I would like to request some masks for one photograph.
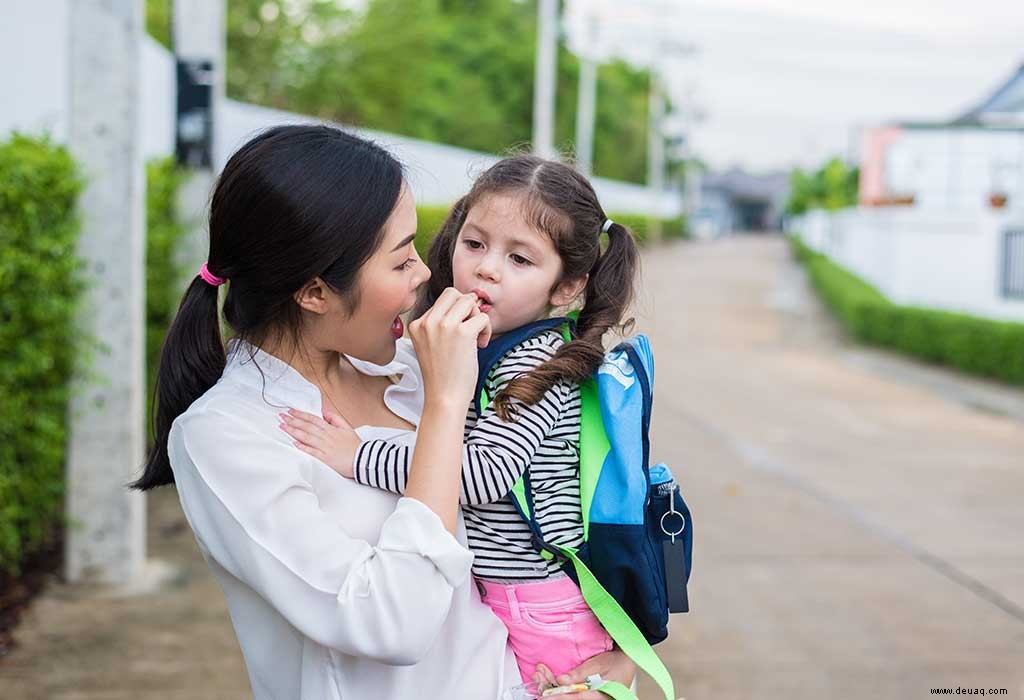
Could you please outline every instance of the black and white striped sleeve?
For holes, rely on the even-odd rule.
[[[473,426],[467,430],[462,453],[462,482],[460,502],[467,505],[491,503],[502,500],[529,466],[540,444],[555,426],[571,398],[571,389],[567,383],[559,382],[531,407],[513,399],[513,404],[518,410],[516,418],[507,423],[496,414],[492,405],[487,408]],[[357,482],[401,494],[405,491],[412,454],[410,447],[391,444],[385,440],[373,440],[362,443],[356,454],[354,477]],[[537,367],[551,357],[563,342],[555,333],[545,333],[525,341],[509,352],[492,370],[487,382],[488,393],[493,397],[514,378]]]
[[[493,403],[485,409],[473,428],[468,432],[463,449],[462,503],[475,504],[491,503],[504,499],[530,465],[538,448],[556,425],[571,397],[568,384],[561,382],[556,384],[535,404],[528,406],[513,398],[512,403],[516,410],[514,419],[506,423],[494,411]],[[487,382],[488,393],[493,397],[515,378],[534,369],[552,357],[563,342],[557,332],[550,331],[528,339],[508,353],[492,371]]]

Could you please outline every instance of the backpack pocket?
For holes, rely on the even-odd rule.
[[[689,608],[686,586],[690,574],[692,557],[692,519],[679,487],[667,466],[661,463],[650,467],[650,488],[647,510],[648,532],[661,561],[660,571],[667,600],[667,606],[670,612],[687,612]]]

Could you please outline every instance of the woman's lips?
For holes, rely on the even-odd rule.
[[[404,323],[400,317],[396,316],[393,322],[391,327],[391,331],[395,339],[400,339],[404,334]]]

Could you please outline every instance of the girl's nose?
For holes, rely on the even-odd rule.
[[[484,258],[479,264],[476,271],[477,277],[494,283],[498,282],[500,279],[500,274],[497,265],[494,265],[489,258]]]

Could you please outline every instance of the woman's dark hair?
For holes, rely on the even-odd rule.
[[[293,295],[317,276],[345,298],[350,311],[358,305],[355,284],[359,270],[380,244],[384,226],[399,198],[403,182],[403,166],[378,145],[325,124],[269,128],[248,142],[230,158],[217,182],[210,205],[208,268],[211,274],[229,280],[223,303],[223,319],[235,337],[260,345],[269,340],[298,339],[301,315]],[[227,362],[218,313],[218,289],[197,276],[188,287],[161,350],[154,397],[153,421],[155,440],[140,478],[129,486],[143,491],[175,481],[166,451],[172,422],[219,380]]]
[[[468,194],[457,201],[431,245],[428,256],[432,277],[421,294],[412,316],[417,317],[429,309],[443,290],[453,284],[452,258],[458,235],[471,208],[486,197],[493,195],[515,195],[524,218],[534,229],[550,236],[563,262],[562,277],[555,284],[589,275],[574,338],[560,347],[554,356],[534,370],[511,381],[494,399],[495,410],[503,420],[510,420],[514,412],[511,400],[515,398],[528,405],[534,404],[560,380],[582,382],[596,370],[604,356],[603,336],[612,328],[625,328],[633,322],[623,317],[632,300],[639,264],[638,250],[630,230],[621,224],[612,224],[608,230],[607,246],[602,253],[600,240],[607,217],[590,182],[571,166],[523,153],[503,159],[484,172],[476,181]]]

